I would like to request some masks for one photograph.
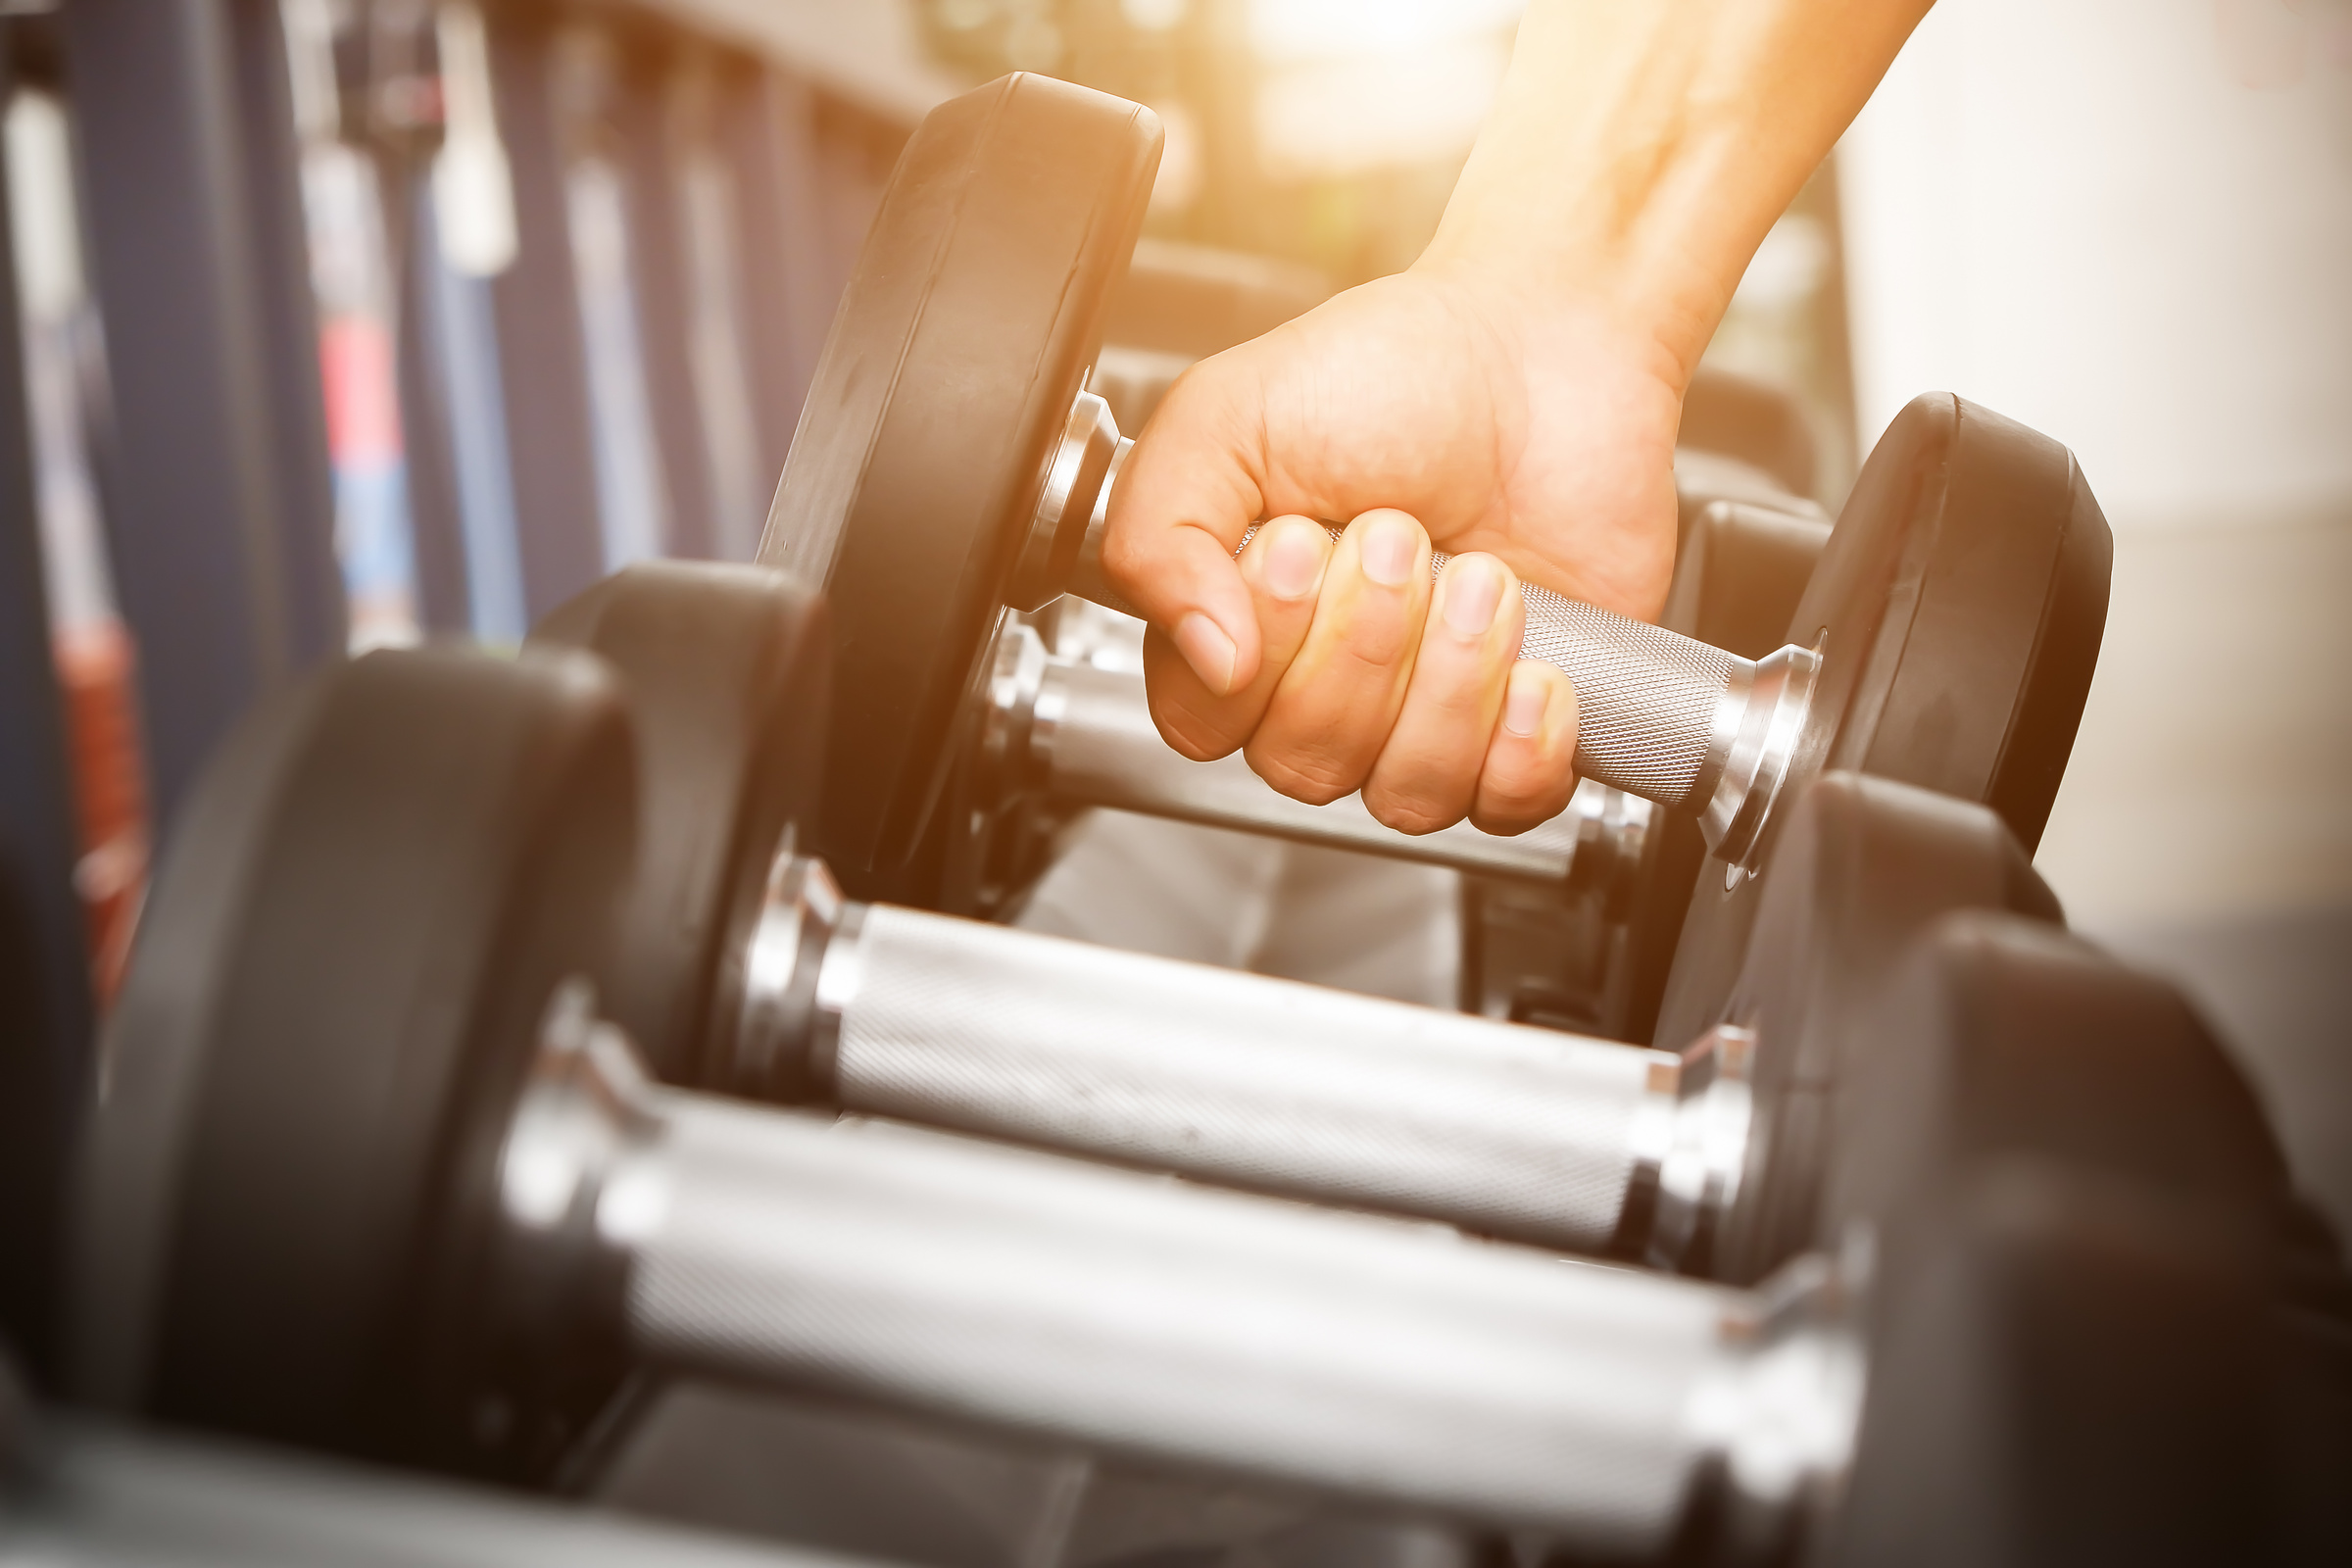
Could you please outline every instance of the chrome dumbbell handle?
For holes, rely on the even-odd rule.
[[[1580,776],[1675,809],[1697,812],[1710,849],[1734,864],[1749,864],[1801,735],[1819,663],[1817,653],[1791,646],[1752,662],[1690,638],[1532,586],[1523,590],[1526,617],[1521,656],[1549,662],[1569,675],[1579,694],[1579,735],[1576,767]],[[1026,560],[1052,556],[1071,563],[1056,583],[1076,595],[1132,613],[1102,575],[1101,553],[1109,500],[1131,444],[1112,435],[1107,457],[1080,460],[1104,444],[1110,416],[1099,398],[1082,392],[1032,525]],[[1449,558],[1433,555],[1433,571]],[[1084,486],[1099,473],[1091,498]]]
[[[1170,748],[1152,723],[1140,674],[1082,665],[1051,664],[1045,668],[1030,729],[1029,757],[1049,792],[1060,799],[1261,832],[1479,872],[1558,884],[1577,871],[1592,879],[1606,864],[1631,877],[1626,858],[1638,859],[1649,803],[1633,801],[1639,820],[1625,811],[1628,797],[1584,780],[1567,810],[1522,835],[1498,837],[1462,822],[1429,834],[1407,835],[1379,822],[1355,794],[1320,807],[1282,796],[1254,774],[1239,752],[1209,762],[1193,762]],[[1612,828],[1632,841],[1630,855],[1610,856],[1616,844],[1602,841]],[[1579,841],[1590,835],[1596,844],[1587,855]]]
[[[1744,1066],[1706,1051],[1691,1058],[898,907],[844,905],[819,861],[780,861],[749,949],[743,1007],[724,1087],[755,1098],[817,1102],[1358,1207],[1412,1214],[1569,1251],[1646,1254],[1671,1263],[1704,1211],[1720,1214],[1737,1194],[1747,1153]]]
[[[1035,629],[1007,617],[999,629],[978,749],[986,781],[1008,794],[1037,788],[1055,799],[1257,832],[1481,873],[1592,890],[1611,906],[1630,893],[1639,873],[1653,808],[1647,801],[1582,780],[1565,812],[1516,837],[1489,834],[1464,821],[1429,834],[1404,834],[1378,821],[1355,794],[1318,807],[1281,795],[1259,778],[1238,753],[1210,761],[1192,761],[1169,748],[1153,725],[1140,672],[1047,655]]]
[[[1769,1298],[1472,1241],[1437,1227],[1315,1209],[886,1122],[761,1108],[646,1084],[616,1031],[559,1009],[501,1158],[502,1256],[517,1301],[561,1302],[550,1278],[620,1279],[619,1327],[640,1357],[671,1370],[818,1388],[1153,1458],[1552,1533],[1595,1554],[1649,1554],[1670,1540],[1702,1475],[1721,1474],[1753,1513],[1781,1521],[1842,1467],[1858,1405],[1859,1361],[1830,1280]]]

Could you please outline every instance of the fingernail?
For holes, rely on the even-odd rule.
[[[1492,624],[1498,606],[1501,584],[1499,571],[1488,561],[1464,558],[1451,564],[1445,575],[1442,615],[1448,629],[1468,639],[1482,636]]]
[[[1235,642],[1211,619],[1200,611],[1185,613],[1174,629],[1172,640],[1193,670],[1216,696],[1230,695],[1237,653]]]
[[[1266,586],[1276,597],[1290,601],[1301,598],[1315,590],[1325,562],[1319,526],[1309,522],[1285,521],[1271,525],[1273,536],[1267,547],[1264,568]]]
[[[1531,738],[1539,733],[1548,702],[1548,684],[1539,672],[1523,668],[1515,670],[1509,682],[1502,719],[1504,728],[1510,733],[1521,738]]]
[[[1418,554],[1418,531],[1408,517],[1395,512],[1376,514],[1366,525],[1360,549],[1360,558],[1365,575],[1382,586],[1398,587],[1407,582]]]

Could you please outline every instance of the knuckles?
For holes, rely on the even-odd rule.
[[[1244,753],[1250,768],[1266,783],[1282,795],[1318,807],[1340,800],[1359,787],[1364,775],[1361,769],[1350,772],[1340,766],[1312,758],[1299,762],[1253,744]]]
[[[1366,808],[1376,820],[1396,831],[1413,836],[1421,836],[1442,830],[1461,820],[1464,814],[1460,809],[1438,807],[1391,792],[1367,789],[1364,798]]]

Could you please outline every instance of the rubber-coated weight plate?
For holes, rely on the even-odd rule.
[[[825,588],[834,621],[836,692],[821,832],[824,854],[844,872],[889,867],[909,854],[943,779],[959,710],[999,612],[1015,548],[1096,345],[1104,295],[1131,253],[1156,168],[1161,138],[1156,119],[1141,106],[1053,79],[1018,73],[939,107],[919,126],[896,168],[829,334],[767,524],[760,560]]]
[[[108,1046],[108,1085],[83,1149],[72,1316],[75,1393],[89,1402],[285,1441],[375,1448],[413,1441],[435,1383],[421,1372],[427,1344],[446,1356],[457,1283],[487,1208],[498,1137],[553,987],[600,957],[628,862],[634,820],[631,745],[619,694],[599,663],[573,653],[506,660],[428,651],[377,654],[327,670],[249,719],[207,771],[150,905]]]
[[[1920,936],[1888,976],[1868,1030],[1874,1048],[1857,1054],[1836,1094],[1827,1179],[1814,1233],[1833,1237],[1849,1222],[1928,1200],[1969,1165],[2007,1152],[2026,1152],[2125,1178],[2184,1205],[2226,1205],[2252,1219],[2243,1234],[2256,1237],[2278,1228],[2291,1198],[2285,1164],[2249,1086],[2180,994],[2168,983],[2126,967],[2080,939],[2044,923],[1976,909],[1943,917]]]
[[[662,562],[639,564],[606,579],[551,613],[534,632],[534,641],[578,647],[601,656],[623,680],[638,739],[640,817],[637,863],[620,920],[620,937],[602,981],[603,1013],[626,1029],[656,1075],[675,1083],[704,1083],[726,1053],[741,995],[745,943],[760,903],[772,859],[787,831],[813,818],[828,699],[828,632],[822,599],[779,571],[755,565]]]
[[[1786,788],[1799,790],[1823,769],[1849,768],[1993,807],[2029,855],[2037,841],[2073,742],[2103,631],[2112,545],[2107,525],[2069,451],[2044,436],[1945,393],[1908,404],[1871,454],[1811,578],[1787,640],[1822,649],[1823,666]],[[1672,1050],[1713,1023],[1743,959],[1764,878],[1734,879],[1712,858],[1701,864],[1653,1039]]]
[[[1911,519],[1899,554],[1881,563],[1867,547],[1842,551],[1835,532],[1790,627],[1790,642],[1834,644],[1869,634],[1869,657],[1858,664],[1835,727],[1817,724],[1806,743],[1822,768],[1851,768],[1992,806],[2029,855],[2036,848],[2070,754],[2103,634],[2112,561],[2112,534],[2070,451],[2041,434],[1964,400],[1941,394],[1916,399],[1893,422],[1856,485],[1855,498],[1874,510],[1898,493]],[[1872,605],[1875,633],[1864,633],[1858,608]]]
[[[2141,1568],[2341,1560],[2340,1551],[2306,1555],[2278,1546],[2300,1464],[2335,1446],[2280,1444],[2281,1321],[2262,1262],[2225,1226],[2157,1194],[2058,1163],[2014,1156],[1976,1167],[1937,1202],[1883,1224],[1866,1318],[1870,1358],[1850,1469],[1802,1560],[1828,1568],[1922,1562],[1951,1568],[2127,1563]],[[2341,1495],[2341,1469],[2317,1486]]]
[[[2060,909],[1997,816],[1989,808],[1888,780],[1838,771],[1823,776],[1793,805],[1759,885],[1761,906],[1745,960],[1719,1018],[1754,1030],[1753,1118],[1736,1203],[1707,1250],[1685,1264],[1740,1284],[1754,1281],[1812,1242],[1832,1098],[1855,1064],[1877,1052],[1903,1048],[1884,1030],[1879,998],[1910,942],[1939,918],[1963,908],[2014,911],[2055,925]]]

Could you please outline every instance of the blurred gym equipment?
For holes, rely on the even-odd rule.
[[[74,1386],[95,1403],[263,1436],[531,1472],[547,1465],[630,1362],[818,1389],[1548,1536],[1575,1549],[1653,1553],[1680,1540],[1724,1560],[1864,1548],[1916,1514],[1993,1504],[2003,1538],[2210,1549],[2260,1521],[2264,1379],[2252,1376],[2271,1273],[2243,1239],[2282,1227],[2277,1155],[2202,1033],[2136,1054],[2130,1103],[2056,1104],[2065,1052],[2007,1050],[2017,985],[2078,997],[2062,1037],[2141,1041],[2147,1012],[2098,1002],[2100,958],[1996,915],[1935,929],[1915,951],[1928,981],[1889,990],[1877,1028],[1946,1040],[1966,1093],[1909,1097],[1936,1109],[1913,1135],[1876,1141],[1817,1217],[1838,1239],[1750,1293],[1548,1257],[1434,1229],[1200,1188],[897,1124],[767,1109],[652,1085],[583,981],[620,891],[633,813],[621,696],[591,661],[378,654],[313,682],[252,720],[211,772],[128,985],[111,1092],[86,1150]],[[2114,1513],[2112,1484],[1981,1494],[1976,1446],[2033,1430],[2077,1484],[2116,1438],[2079,1402],[2178,1379],[2132,1429],[2133,1511]],[[2101,1336],[2095,1304],[2132,1298],[2136,1334]],[[2177,1184],[2216,1216],[2213,1234],[2156,1200]],[[1949,1404],[1957,1386],[2003,1391],[1983,1417]]]

